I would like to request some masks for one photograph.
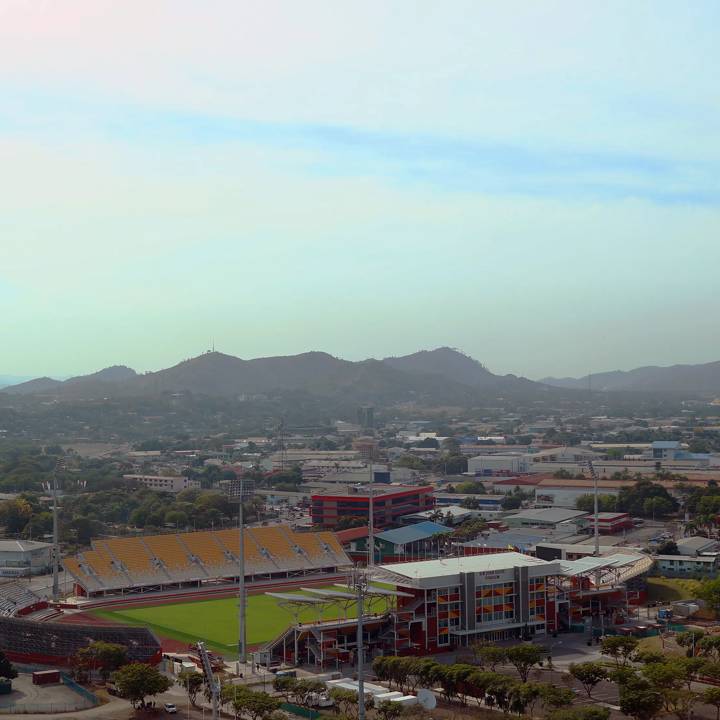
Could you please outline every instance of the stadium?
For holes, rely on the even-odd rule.
[[[133,648],[137,659],[153,663],[161,652],[177,652],[202,639],[216,652],[232,659],[237,653],[239,530],[226,529],[94,540],[90,549],[62,561],[73,582],[74,596],[54,606],[15,582],[0,588],[0,612],[10,625],[0,627],[0,640],[16,660],[65,664],[73,652],[94,639],[110,639]],[[461,648],[474,642],[538,636],[585,627],[588,622],[616,622],[627,614],[630,604],[642,602],[642,583],[653,561],[646,556],[628,552],[572,561],[547,560],[509,551],[496,553],[387,564],[373,567],[365,607],[365,642],[370,653],[425,654]],[[247,594],[247,641],[257,660],[266,663],[303,663],[332,668],[356,660],[357,648],[356,594],[347,584],[352,564],[333,532],[299,533],[282,524],[244,529],[245,578]]]

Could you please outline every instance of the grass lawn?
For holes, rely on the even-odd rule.
[[[699,580],[676,578],[671,578],[647,577],[648,595],[648,599],[652,601],[672,602],[673,601],[693,599],[697,597],[697,592],[701,584]]]
[[[237,647],[238,622],[237,613],[237,597],[208,600],[202,600],[142,607],[129,607],[110,610],[96,610],[91,613],[97,617],[124,624],[145,625],[161,636],[189,643],[203,640],[214,650],[223,654],[230,652]],[[279,605],[277,599],[261,594],[248,596],[247,613],[247,641],[250,646],[266,642],[277,636],[293,622],[293,616]],[[387,606],[384,598],[378,598],[369,603],[366,612],[383,612]],[[299,618],[301,622],[309,622],[318,620],[318,612],[310,607],[301,612]],[[322,619],[328,620],[343,617],[342,611],[335,606],[323,614]],[[351,605],[347,617],[357,617],[356,605]]]

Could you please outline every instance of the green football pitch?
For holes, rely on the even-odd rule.
[[[238,625],[236,597],[220,599],[189,601],[142,607],[135,606],[110,610],[97,610],[91,612],[96,617],[124,624],[143,625],[153,630],[157,635],[187,643],[204,640],[211,649],[222,654],[232,653],[237,646]],[[289,611],[279,606],[279,600],[263,594],[249,596],[247,606],[247,641],[249,646],[261,644],[271,640],[292,624],[294,618]],[[366,613],[384,612],[388,602],[383,598],[377,598],[366,604]],[[300,622],[310,622],[318,620],[318,612],[311,607],[302,610],[299,616]],[[323,613],[322,619],[327,620],[343,617],[343,610],[334,606]],[[354,603],[348,610],[348,617],[356,617],[357,609]]]

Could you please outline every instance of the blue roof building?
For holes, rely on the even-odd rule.
[[[431,521],[426,521],[377,533],[374,538],[375,556],[376,563],[402,560],[429,559],[437,558],[441,553],[453,531],[450,527]],[[367,552],[367,537],[357,541],[357,550]]]

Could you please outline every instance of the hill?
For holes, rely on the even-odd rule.
[[[48,377],[41,377],[16,384],[3,388],[2,392],[22,395],[27,394],[27,395],[48,393],[55,392],[63,385],[63,381],[58,380]]]
[[[501,376],[494,374],[478,361],[458,350],[447,347],[442,347],[431,351],[424,350],[407,356],[385,358],[383,362],[397,369],[407,372],[425,374],[435,374],[454,381],[476,388],[490,389],[496,391],[513,391],[538,390],[538,384],[532,381],[509,374]]]
[[[649,392],[712,396],[720,394],[720,361],[695,365],[647,366],[628,371],[611,371],[578,378],[544,378],[540,382],[559,388],[570,389],[591,389],[595,391],[618,392]]]
[[[191,393],[215,397],[258,396],[275,396],[279,394],[300,393],[312,397],[357,402],[371,402],[384,405],[409,402],[435,404],[469,404],[482,398],[517,393],[543,396],[552,391],[548,387],[522,378],[494,375],[475,360],[455,350],[441,348],[397,358],[372,359],[356,362],[347,361],[322,352],[310,352],[297,355],[259,358],[247,360],[217,352],[209,352],[162,370],[141,375],[123,366],[115,366],[90,375],[71,378],[64,382],[41,379],[4,389],[15,394],[48,394],[74,399],[106,397],[155,396],[165,393]]]

